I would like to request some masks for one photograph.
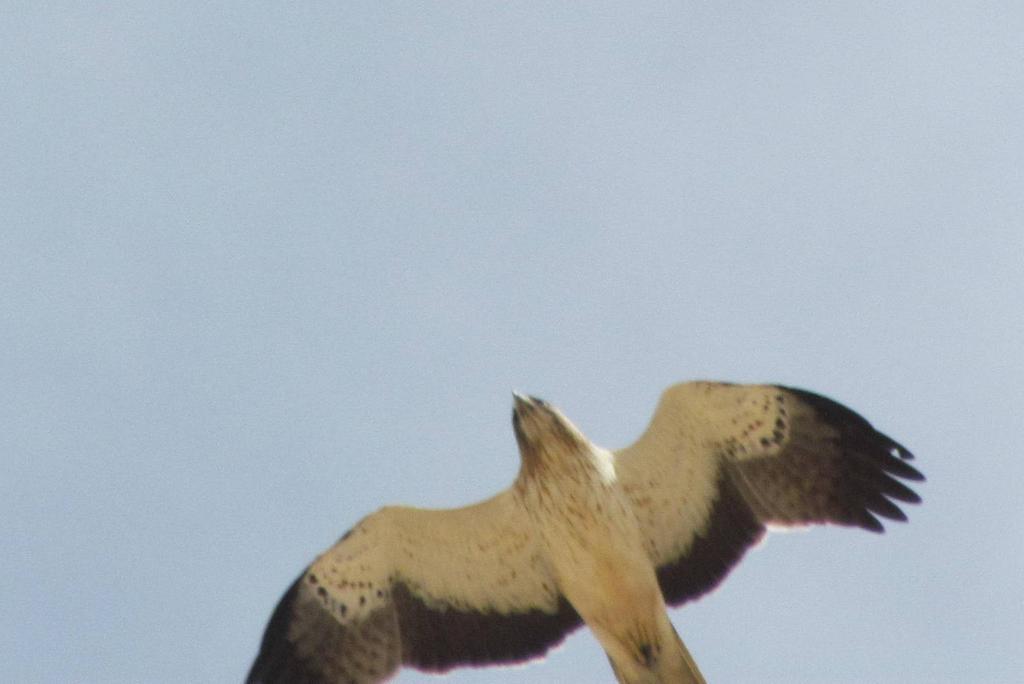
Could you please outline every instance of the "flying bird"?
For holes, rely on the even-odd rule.
[[[595,445],[556,408],[534,397],[514,395],[513,425],[521,457],[520,473],[509,488],[482,503],[446,511],[387,506],[366,517],[308,566],[289,588],[273,612],[247,680],[251,683],[309,682],[367,684],[388,680],[402,665],[439,673],[459,666],[510,663],[539,657],[584,623],[601,643],[620,684],[698,684],[705,681],[668,617],[665,607],[680,605],[714,589],[770,526],[791,526],[828,523],[882,532],[880,519],[907,520],[895,502],[918,503],[921,498],[899,480],[923,481],[921,473],[907,463],[912,454],[849,408],[812,392],[779,386],[690,381],[666,389],[646,430],[633,445],[614,452]]]

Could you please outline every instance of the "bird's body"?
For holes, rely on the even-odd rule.
[[[654,684],[658,682],[703,683],[698,671],[690,672],[684,646],[674,633],[652,564],[642,543],[643,536],[633,507],[616,474],[613,454],[591,443],[563,415],[535,399],[517,396],[515,428],[524,464],[514,488],[537,531],[559,587],[604,648],[620,681],[629,684]],[[547,437],[558,430],[562,433],[556,440]]]
[[[389,506],[364,519],[308,567],[278,603],[249,676],[249,682],[337,682],[369,684],[389,678],[401,665],[439,672],[456,666],[514,662],[540,656],[583,622],[596,634],[621,684],[698,684],[704,681],[666,611],[715,587],[769,525],[794,525],[827,522],[881,531],[876,515],[902,521],[906,517],[890,499],[914,504],[919,498],[895,478],[924,479],[904,461],[911,455],[852,411],[818,395],[782,387],[688,382],[666,390],[648,429],[633,446],[612,453],[591,443],[566,417],[543,401],[517,395],[512,418],[523,464],[513,486],[488,500],[465,508],[432,511]]]

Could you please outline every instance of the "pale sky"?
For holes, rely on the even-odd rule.
[[[1018,2],[829,3],[312,3],[10,4],[0,30],[0,682],[229,682],[243,679],[275,602],[303,567],[361,517],[388,503],[450,508],[486,497],[511,483],[519,463],[509,420],[513,388],[558,404],[595,442],[615,449],[639,435],[663,387],[688,378],[779,382],[812,389],[847,403],[917,454],[924,502],[882,536],[836,528],[770,536],[713,594],[670,614],[711,683],[1024,682],[1024,515],[1021,511],[1024,346],[1024,10]],[[581,629],[546,660],[513,670],[460,670],[446,681],[404,670],[397,682],[612,682],[611,670],[591,634]]]

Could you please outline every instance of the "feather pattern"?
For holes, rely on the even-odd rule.
[[[648,554],[657,568],[665,599],[677,605],[717,587],[748,548],[762,538],[766,525],[790,526],[826,523],[859,527],[878,533],[884,529],[877,517],[901,521],[907,518],[895,502],[918,503],[921,498],[899,480],[923,481],[924,477],[907,462],[914,457],[907,449],[877,430],[863,417],[841,404],[807,391],[771,385],[739,385],[710,382],[694,382],[675,385],[664,392],[648,428],[634,444],[615,453],[620,478],[639,516]]]

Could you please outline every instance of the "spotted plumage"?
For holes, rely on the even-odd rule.
[[[403,665],[431,672],[459,666],[516,662],[541,655],[584,622],[603,645],[618,681],[631,684],[703,682],[697,666],[668,620],[666,608],[697,597],[716,587],[767,527],[829,523],[882,531],[878,518],[906,520],[895,502],[916,503],[920,498],[899,481],[924,479],[908,462],[910,453],[845,406],[810,392],[781,387],[695,382],[673,386],[664,393],[649,427],[633,445],[613,453],[592,444],[562,413],[540,400],[516,395],[513,424],[523,464],[514,485],[489,500],[463,508],[442,511],[388,506],[362,520],[307,568],[281,599],[268,625],[248,682],[344,682],[368,684],[389,678]]]

